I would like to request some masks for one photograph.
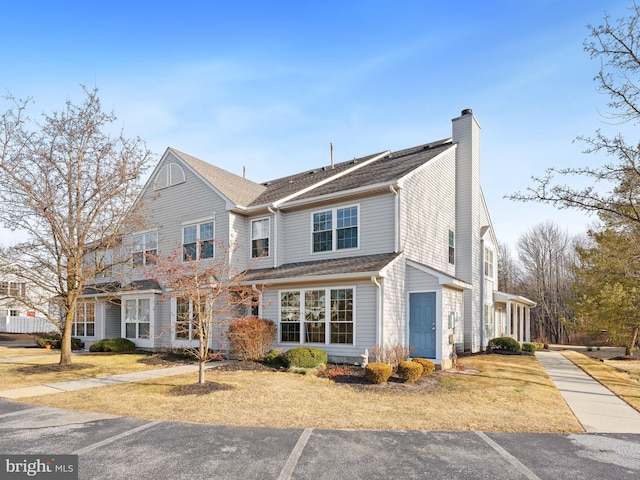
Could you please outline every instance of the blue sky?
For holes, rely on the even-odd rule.
[[[542,175],[547,167],[601,164],[604,159],[581,154],[585,146],[573,142],[576,136],[592,134],[597,128],[616,128],[601,122],[607,99],[598,93],[592,80],[599,67],[583,50],[588,24],[600,24],[606,10],[614,19],[627,14],[628,0],[498,1],[265,1],[107,1],[23,1],[4,4],[0,34],[0,88],[18,97],[34,97],[34,114],[60,108],[66,99],[82,100],[81,84],[99,88],[104,107],[114,111],[127,136],[140,136],[159,157],[168,145],[241,175],[244,165],[249,179],[264,181],[329,163],[329,143],[333,142],[336,162],[389,149],[395,150],[451,136],[451,119],[470,107],[482,126],[482,186],[499,240],[514,245],[521,233],[542,221],[551,220],[572,233],[584,232],[590,219],[580,212],[558,211],[549,206],[515,203],[502,197],[531,185],[531,175]],[[17,234],[0,229],[0,244],[10,244]]]

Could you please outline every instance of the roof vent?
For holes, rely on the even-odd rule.
[[[468,108],[463,110],[462,109],[461,116],[462,116],[470,114],[472,114],[472,109]]]

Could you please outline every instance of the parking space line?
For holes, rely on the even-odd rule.
[[[154,422],[150,422],[108,438],[99,442],[94,443],[70,453],[71,454],[75,454],[77,455],[86,453],[95,449],[114,442],[118,440],[147,429],[156,425],[160,423],[158,420]]]
[[[509,453],[497,443],[490,438],[482,432],[474,432],[498,453],[502,457],[530,480],[541,480],[536,474],[529,469],[523,464],[515,457]]]
[[[288,459],[279,476],[277,480],[290,480],[292,477],[295,467],[296,467],[303,450],[311,435],[313,429],[305,429],[300,436]]]

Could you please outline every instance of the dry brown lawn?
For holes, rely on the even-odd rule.
[[[159,368],[157,365],[150,365],[139,362],[147,355],[135,354],[74,354],[71,368],[63,368],[58,365],[60,354],[58,350],[47,354],[45,349],[24,349],[38,351],[47,357],[43,358],[26,358],[8,363],[0,363],[0,390],[5,390],[42,384],[104,376]],[[5,350],[14,350],[0,347],[0,359]],[[23,356],[13,354],[13,358]]]
[[[86,411],[95,411],[150,419],[247,426],[267,426],[285,428],[374,429],[402,429],[468,431],[501,431],[562,433],[584,432],[534,356],[479,355],[459,359],[465,370],[439,372],[420,380],[414,385],[395,383],[372,385],[337,383],[329,379],[286,372],[226,371],[214,369],[207,372],[207,382],[215,382],[214,388],[203,394],[178,394],[179,387],[197,382],[196,374],[169,377],[143,383],[126,384],[25,399],[27,402]]]
[[[613,360],[608,357],[606,353],[598,353],[588,352],[588,356],[584,354],[571,350],[561,352],[574,363],[637,410],[640,410],[640,359],[634,360]]]
[[[61,352],[54,350],[47,350],[47,349],[31,347],[32,348],[24,347],[0,346],[0,359],[5,358],[12,358],[26,356],[39,356],[44,355],[59,356]]]

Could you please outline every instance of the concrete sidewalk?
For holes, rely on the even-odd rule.
[[[140,382],[170,376],[183,374],[193,372],[197,372],[199,367],[196,363],[192,365],[186,365],[121,374],[102,377],[52,383],[6,390],[0,391],[0,398],[16,399],[58,393],[133,382]],[[215,362],[215,366],[224,364],[226,362]]]
[[[556,352],[539,351],[535,354],[541,364],[560,392],[570,408],[587,433],[631,433],[640,434],[640,413],[618,397],[560,353]]]

